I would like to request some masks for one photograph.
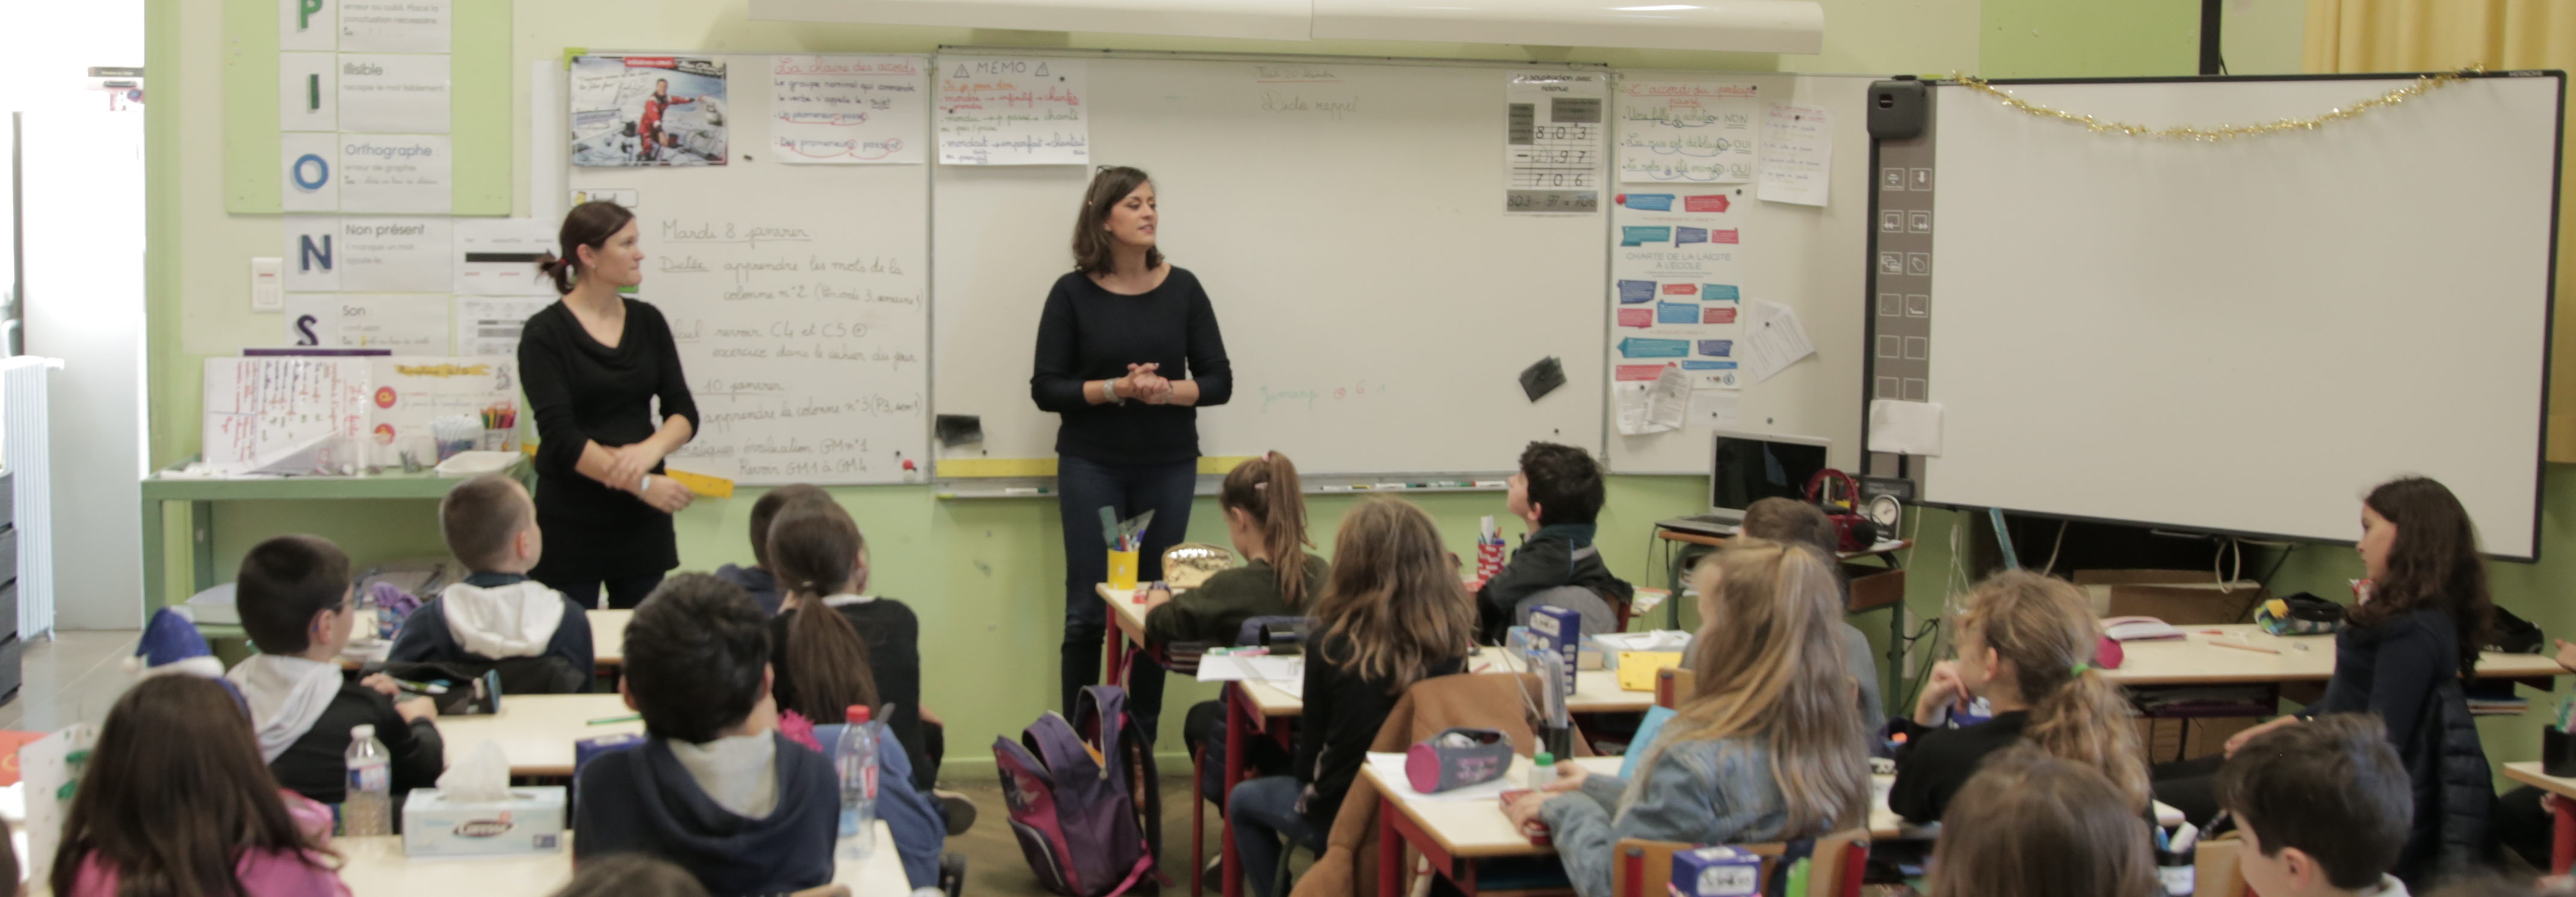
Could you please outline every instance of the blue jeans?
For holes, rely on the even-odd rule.
[[[1283,836],[1297,846],[1320,852],[1324,845],[1324,833],[1298,812],[1297,805],[1302,786],[1291,776],[1274,776],[1248,780],[1235,787],[1227,801],[1227,817],[1233,828],[1233,840],[1239,855],[1242,872],[1256,897],[1275,897],[1271,892],[1279,865],[1283,860]]]
[[[1155,512],[1140,550],[1139,582],[1161,579],[1161,553],[1185,539],[1198,468],[1195,460],[1156,464],[1112,464],[1066,455],[1059,458],[1058,485],[1067,571],[1064,637],[1061,648],[1061,683],[1064,712],[1070,716],[1082,687],[1101,682],[1100,666],[1108,624],[1106,608],[1095,588],[1107,579],[1107,549],[1098,509],[1111,506],[1121,521],[1150,510]],[[1128,675],[1128,710],[1149,740],[1155,735],[1163,698],[1165,671],[1156,661],[1137,654]]]

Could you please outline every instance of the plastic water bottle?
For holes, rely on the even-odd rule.
[[[1557,772],[1554,767],[1554,757],[1550,752],[1540,751],[1534,755],[1527,783],[1528,787],[1533,790],[1539,790],[1557,779]]]
[[[347,776],[346,791],[342,808],[342,835],[348,837],[380,836],[392,834],[390,815],[390,758],[388,750],[375,736],[375,726],[358,724],[352,728],[350,745],[345,754]]]
[[[875,815],[879,767],[876,741],[869,725],[871,714],[868,707],[854,705],[846,709],[846,725],[835,746],[832,755],[841,790],[838,855],[843,859],[862,860],[874,853]]]

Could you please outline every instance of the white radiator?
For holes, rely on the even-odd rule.
[[[48,383],[52,371],[63,367],[63,360],[30,356],[0,358],[0,464],[13,474],[13,516],[18,534],[18,633],[23,640],[52,632],[55,622],[53,527]]]

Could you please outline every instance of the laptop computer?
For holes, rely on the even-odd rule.
[[[1719,536],[1735,536],[1747,508],[1762,498],[1784,497],[1803,501],[1807,483],[1819,471],[1826,468],[1830,441],[1822,438],[1728,432],[1713,433],[1709,513],[1663,521],[1658,525],[1665,529]]]

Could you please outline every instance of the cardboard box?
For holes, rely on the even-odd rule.
[[[2215,755],[2223,752],[2225,744],[2229,738],[2263,721],[2256,717],[2211,717],[2186,719],[2138,719],[2137,726],[2150,763],[2156,763]]]
[[[499,802],[449,802],[436,788],[411,791],[402,811],[404,854],[411,857],[476,856],[557,852],[563,847],[567,797],[564,786],[510,788],[510,800]]]
[[[2242,843],[2231,833],[2214,840],[2203,840],[2194,847],[2194,894],[2198,897],[2243,897],[2249,892],[2239,867],[2239,853]]]
[[[1577,611],[1544,605],[1531,609],[1529,620],[1532,650],[1558,654],[1562,657],[1561,694],[1568,696],[1575,694],[1576,674],[1579,668],[1582,618]]]
[[[2074,572],[2074,584],[2086,588],[2093,600],[2093,611],[2101,617],[2149,616],[2177,626],[2225,624],[2250,620],[2251,609],[2270,596],[2259,584],[2248,581],[2233,582],[2224,590],[2208,570],[2084,570]]]
[[[1718,846],[1675,852],[1672,856],[1670,891],[1674,897],[1757,897],[1761,892],[1763,856],[1732,847]]]

